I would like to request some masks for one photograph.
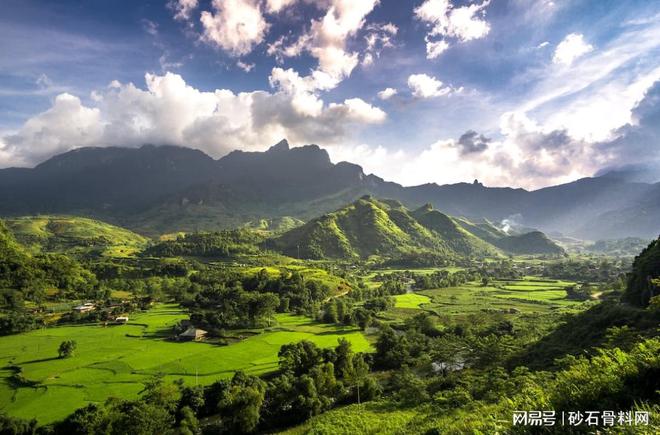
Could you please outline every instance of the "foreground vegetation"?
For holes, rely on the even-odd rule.
[[[0,354],[0,432],[16,434],[231,433],[528,433],[530,427],[513,426],[512,412],[523,410],[649,412],[649,422],[643,426],[599,424],[600,429],[615,433],[657,432],[660,400],[660,242],[654,242],[635,259],[545,255],[505,257],[499,249],[483,256],[457,256],[459,240],[484,247],[465,234],[468,221],[452,220],[460,235],[437,267],[427,264],[432,245],[422,250],[368,255],[358,249],[346,262],[323,255],[316,261],[293,259],[265,249],[278,246],[269,233],[246,229],[180,236],[147,243],[121,255],[79,255],[56,244],[42,244],[43,253],[15,239],[13,232],[0,224],[0,288],[2,292]],[[395,205],[367,199],[355,206],[381,223],[406,214]],[[422,207],[414,218],[429,226],[442,217]],[[595,428],[585,426],[545,428],[543,433],[589,432]],[[200,342],[182,341],[182,331],[199,332]],[[414,264],[425,264],[424,268],[400,267],[403,253]],[[336,216],[339,221],[356,211],[350,208]],[[471,231],[490,231],[488,224]]]

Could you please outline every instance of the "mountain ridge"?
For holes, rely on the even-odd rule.
[[[477,221],[484,219],[499,223],[504,220],[518,220],[524,226],[593,240],[620,237],[656,237],[660,229],[653,224],[660,221],[660,184],[629,182],[616,177],[588,177],[569,183],[530,191],[520,188],[484,186],[479,182],[442,185],[431,183],[407,187],[364,172],[360,166],[349,162],[332,163],[327,151],[314,144],[293,148],[284,139],[264,152],[234,151],[216,161],[201,151],[185,147],[145,145],[139,148],[83,148],[58,155],[32,168],[10,168],[0,170],[0,215],[13,216],[43,213],[76,214],[98,218],[149,234],[161,232],[222,229],[262,219],[280,218],[286,216],[307,220],[331,211],[366,194],[398,200],[411,209],[429,203],[444,213]],[[626,224],[639,219],[638,212],[645,216],[643,225],[636,226]]]

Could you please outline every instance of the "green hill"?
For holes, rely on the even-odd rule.
[[[419,252],[428,252],[449,257],[460,256],[497,254],[497,249],[460,228],[448,217],[434,210],[418,210],[411,212],[398,202],[390,200],[377,200],[369,196],[364,197],[334,212],[324,215],[267,242],[267,247],[280,251],[288,255],[314,259],[331,258],[364,258],[374,255],[398,255]]]
[[[478,255],[497,255],[498,251],[493,245],[471,233],[465,229],[459,224],[457,219],[448,216],[434,209],[429,203],[411,213],[419,223],[439,237],[455,252],[463,256]]]
[[[560,255],[564,253],[564,250],[547,237],[544,233],[537,231],[516,235],[507,236],[497,241],[496,246],[509,253],[523,255],[545,254],[552,255]]]
[[[10,218],[5,220],[6,225],[17,240],[32,252],[55,252],[79,255],[104,256],[124,257],[133,254],[147,245],[148,239],[126,229],[111,225],[97,220],[79,217],[57,216],[33,216],[29,217]]]

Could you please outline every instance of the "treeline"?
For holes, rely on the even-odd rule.
[[[253,231],[246,229],[237,229],[206,233],[192,233],[178,236],[175,240],[163,241],[148,248],[142,254],[146,256],[165,257],[190,256],[221,258],[226,258],[240,254],[255,254],[259,252],[257,245],[264,241],[264,237]]]
[[[248,276],[223,269],[207,269],[191,276],[192,289],[202,289],[194,294],[183,295],[178,301],[190,311],[191,319],[195,325],[205,329],[214,334],[222,335],[222,330],[228,328],[249,328],[267,325],[274,312],[291,312],[313,316],[322,302],[331,295],[330,287],[315,280],[307,279],[297,271],[280,270],[276,275],[270,275],[265,268],[252,276]]]

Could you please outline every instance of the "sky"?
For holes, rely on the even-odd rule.
[[[462,182],[477,179],[489,186],[509,186],[535,189],[617,169],[640,166],[660,168],[660,2],[643,0],[473,0],[258,0],[68,1],[4,0],[0,20],[0,167],[32,167],[58,153],[85,146],[179,145],[200,149],[216,159],[236,149],[260,152],[285,137],[293,147],[313,143],[327,149],[333,161],[351,161],[385,179],[407,185]]]

